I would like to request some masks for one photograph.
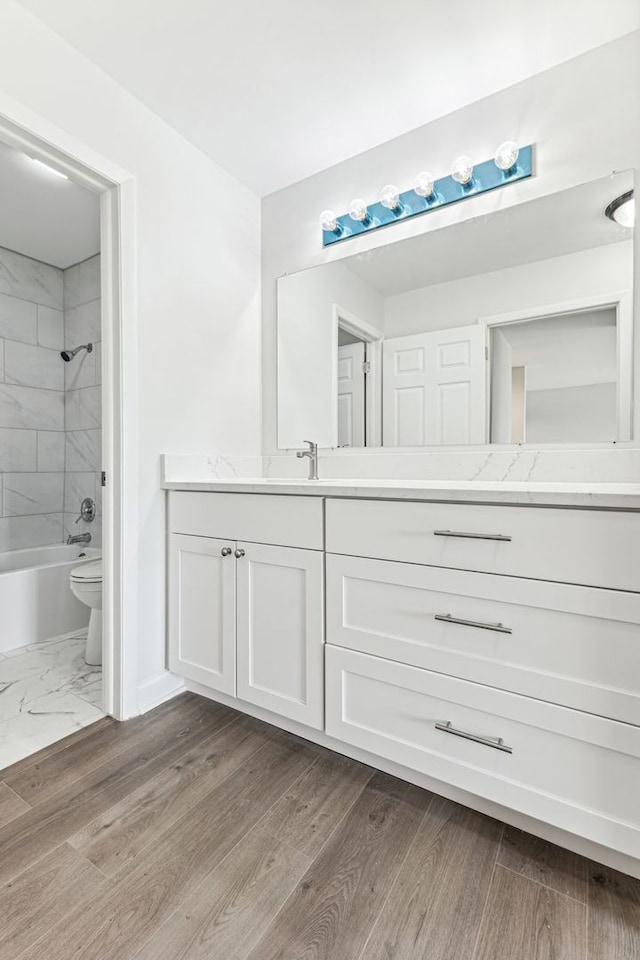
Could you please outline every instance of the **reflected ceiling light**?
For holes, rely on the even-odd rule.
[[[398,188],[392,184],[387,184],[381,189],[380,196],[380,202],[387,210],[396,211],[400,208],[400,197]]]
[[[605,211],[606,216],[613,221],[627,228],[633,228],[635,220],[635,208],[634,191],[631,190],[624,193],[612,201],[607,207]]]
[[[434,177],[429,171],[423,171],[418,173],[414,182],[414,191],[417,195],[426,199],[432,196],[434,191]]]
[[[338,234],[342,234],[342,228],[338,221],[337,217],[334,211],[327,209],[320,214],[320,223],[323,231],[332,232]]]
[[[467,185],[472,181],[474,167],[472,158],[468,156],[460,156],[453,163],[451,176],[454,181],[462,185]]]
[[[367,205],[365,201],[360,198],[356,198],[351,203],[349,209],[349,216],[355,221],[362,223],[368,222],[369,216]]]
[[[503,172],[507,172],[513,169],[516,165],[519,154],[519,146],[513,141],[505,141],[499,145],[494,154],[494,161],[497,167]]]
[[[60,171],[52,167],[48,164],[36,158],[28,158],[34,163],[47,170],[48,172],[66,180],[70,180],[68,176]]]

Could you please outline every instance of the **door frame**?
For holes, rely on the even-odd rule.
[[[368,344],[367,358],[370,365],[367,383],[366,396],[366,448],[382,446],[382,343],[385,337],[382,331],[336,303],[332,304],[333,323],[332,332],[332,377],[333,421],[335,425],[336,447],[337,447],[338,399],[337,369],[338,361],[338,340],[340,327]]]
[[[617,428],[616,442],[631,441],[633,437],[633,359],[634,355],[633,298],[629,291],[624,290],[557,303],[545,304],[507,313],[477,318],[479,323],[485,327],[486,389],[485,393],[487,434],[486,442],[490,443],[491,351],[491,327],[562,315],[612,307],[616,309],[617,361],[618,376],[616,390]]]
[[[103,705],[106,712],[120,720],[138,714],[137,653],[138,596],[136,554],[136,528],[138,520],[138,403],[136,383],[138,378],[135,241],[136,209],[134,176],[9,97],[0,94],[0,140],[59,171],[100,197],[100,221],[103,427],[102,432],[102,467],[108,480],[103,491]]]

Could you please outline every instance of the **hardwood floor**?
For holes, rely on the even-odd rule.
[[[638,960],[640,956],[640,881],[636,881],[382,773],[335,754],[193,694],[186,694],[124,725],[107,718],[0,772],[0,960],[325,960]]]

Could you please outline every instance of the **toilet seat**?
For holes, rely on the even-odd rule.
[[[101,583],[103,578],[102,559],[98,559],[79,566],[73,569],[70,573],[70,580],[83,583]]]

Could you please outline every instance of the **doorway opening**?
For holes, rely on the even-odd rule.
[[[137,675],[126,666],[135,659],[135,572],[123,580],[123,559],[131,550],[125,522],[124,490],[132,490],[138,445],[132,430],[124,457],[125,380],[135,368],[135,336],[132,257],[133,215],[133,183],[130,176],[25,111],[17,105],[12,115],[0,115],[0,166],[20,176],[0,226],[0,349],[5,359],[0,386],[0,471],[4,493],[0,526],[0,588],[26,600],[4,615],[0,648],[0,680],[32,651],[44,663],[54,688],[37,690],[29,680],[11,676],[8,683],[26,693],[24,712],[34,717],[33,737],[21,738],[26,755],[72,732],[54,721],[66,715],[75,729],[106,713],[120,719],[137,713]],[[0,716],[0,767],[20,758],[11,753],[13,718]],[[65,210],[76,231],[66,230],[52,215]],[[39,211],[36,202],[42,191],[58,198]],[[129,607],[132,633],[125,638],[124,609]],[[86,649],[90,617],[93,623],[91,653]],[[45,218],[36,231],[37,213]],[[135,509],[135,494],[126,509]],[[21,591],[12,588],[21,577]]]
[[[379,446],[381,441],[382,353],[383,332],[335,303],[333,307],[335,355],[337,446],[341,448],[359,448]]]

